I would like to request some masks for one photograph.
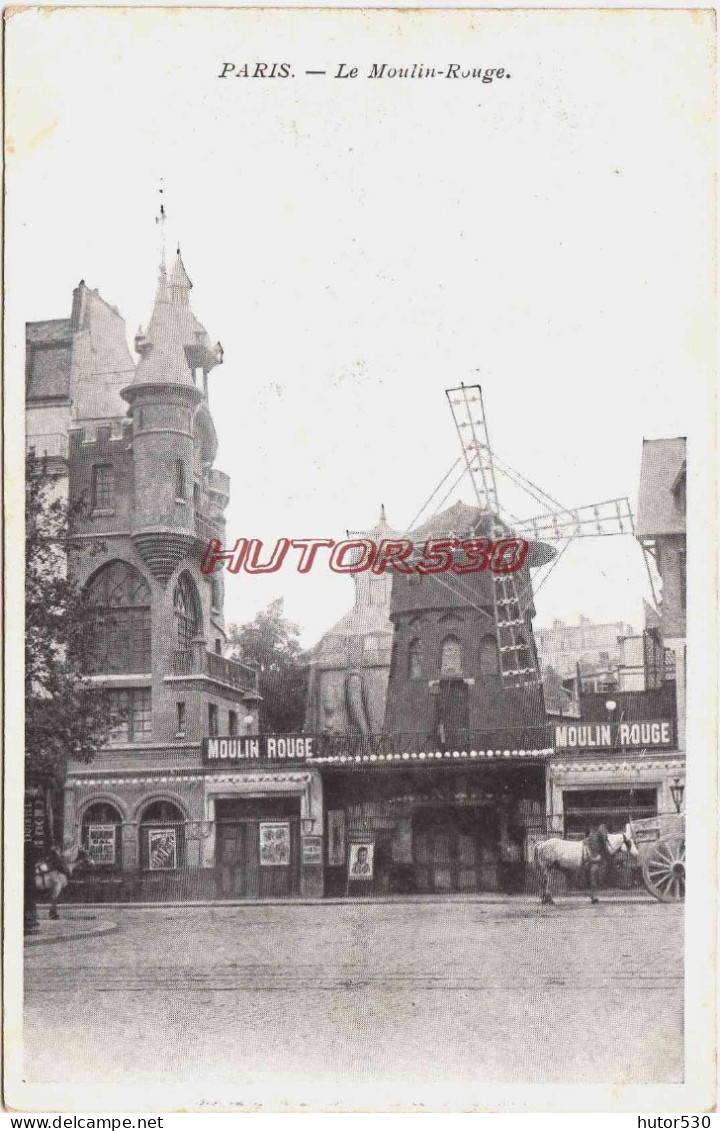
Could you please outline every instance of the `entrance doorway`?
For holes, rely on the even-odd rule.
[[[299,893],[300,869],[300,800],[291,798],[246,799],[217,799],[216,804],[216,843],[215,856],[216,894],[218,898],[276,898]]]
[[[413,816],[413,857],[418,891],[427,893],[491,891],[499,889],[499,835],[496,815],[487,808],[443,808],[422,810]]]
[[[443,747],[467,747],[469,740],[469,693],[467,683],[462,678],[441,678],[436,704],[435,731],[434,737],[436,742]]]

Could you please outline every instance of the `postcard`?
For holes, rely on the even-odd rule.
[[[715,1103],[716,728],[715,283],[715,17],[708,9],[58,7],[6,11],[5,606],[5,1106],[16,1111],[709,1112]]]

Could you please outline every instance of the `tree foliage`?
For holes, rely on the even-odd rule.
[[[299,626],[285,619],[283,599],[277,599],[258,613],[252,622],[242,626],[230,626],[229,634],[232,652],[237,659],[256,666],[259,671],[259,690],[262,697],[260,708],[262,730],[269,733],[290,733],[302,730],[305,713],[308,677],[307,659],[298,639]]]
[[[26,765],[29,770],[51,775],[57,782],[64,777],[68,759],[89,762],[117,723],[107,696],[86,677],[82,667],[92,641],[92,612],[79,586],[67,572],[74,557],[86,552],[72,535],[73,520],[85,506],[82,502],[70,504],[58,492],[58,478],[49,473],[45,462],[30,454],[26,469],[25,696]]]

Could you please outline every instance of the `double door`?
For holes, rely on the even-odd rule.
[[[427,811],[416,814],[413,824],[413,854],[417,887],[420,892],[470,892],[496,889],[498,885],[498,839],[496,822],[492,813],[487,810],[448,809]]]
[[[300,807],[291,803],[267,805],[268,812],[258,812],[258,806],[250,804],[240,805],[229,802],[225,805],[218,802],[215,855],[216,891],[218,898],[275,898],[296,894],[299,890],[300,868],[300,816],[293,811]]]

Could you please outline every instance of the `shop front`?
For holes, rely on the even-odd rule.
[[[531,852],[529,834],[544,811],[545,784],[544,755],[539,752],[483,757],[447,753],[413,765],[372,763],[324,765],[322,773],[326,829],[325,891],[327,895],[416,894],[450,894],[523,891],[530,880]]]
[[[75,874],[66,897],[90,902],[269,899],[323,896],[323,802],[321,774],[308,764],[313,742],[301,736],[254,736],[246,738],[206,739],[202,745],[176,752],[155,770],[113,770],[109,776],[92,768],[75,771],[65,790],[65,834],[83,845],[92,863]]]

